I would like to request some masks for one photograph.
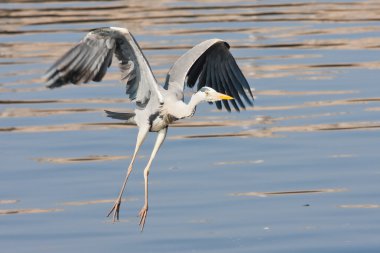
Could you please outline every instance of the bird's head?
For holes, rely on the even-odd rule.
[[[204,86],[197,92],[201,95],[203,99],[204,100],[208,102],[213,102],[223,100],[229,100],[234,99],[233,97],[220,93],[210,87]]]

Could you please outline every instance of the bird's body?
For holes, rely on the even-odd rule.
[[[155,103],[154,101],[150,101],[147,106],[149,109],[148,111],[139,109],[135,109],[135,116],[134,118],[137,123],[138,128],[139,127],[143,127],[145,123],[149,125],[149,132],[157,132],[165,128],[170,124],[176,120],[178,120],[178,119],[174,117],[160,109],[153,109],[160,106],[159,103]],[[164,99],[164,104],[166,100],[167,101],[168,100]],[[147,116],[147,112],[149,112],[148,114]]]
[[[196,109],[196,105],[186,104],[176,96],[164,89],[160,87],[160,91],[163,96],[163,101],[162,105],[157,99],[152,99],[147,103],[146,107],[140,108],[136,108],[133,113],[119,113],[108,111],[106,111],[108,117],[116,119],[125,120],[131,124],[135,124],[140,128],[145,126],[147,123],[149,126],[149,132],[157,132],[167,127],[172,123],[180,119],[190,117],[194,115]],[[174,115],[170,114],[170,109],[166,108],[166,105],[175,105],[175,107],[181,111],[181,114]]]
[[[229,46],[225,41],[218,39],[211,39],[200,43],[188,51],[177,60],[169,71],[164,85],[160,86],[157,82],[145,57],[131,33],[125,28],[110,27],[95,29],[89,32],[81,41],[58,60],[46,73],[49,88],[59,87],[69,83],[78,84],[92,81],[101,81],[112,61],[113,55],[118,59],[121,72],[121,80],[126,86],[126,92],[130,99],[135,102],[136,107],[133,113],[116,112],[106,111],[108,117],[125,121],[130,124],[136,124],[139,130],[135,149],[122,187],[113,207],[108,215],[113,214],[113,221],[119,218],[119,213],[121,198],[134,163],[138,150],[149,132],[157,132],[157,139],[147,165],[144,170],[145,192],[145,203],[140,212],[140,227],[144,228],[148,207],[148,177],[151,164],[158,150],[166,137],[168,126],[176,120],[193,116],[197,105],[204,101],[216,103],[217,108],[221,109],[223,105],[229,112],[231,104],[238,112],[241,108],[245,109],[245,103],[252,105],[253,96],[248,83],[229,51]],[[184,86],[193,87],[197,85],[197,92],[193,94],[188,103],[184,103]]]

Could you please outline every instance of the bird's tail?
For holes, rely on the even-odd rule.
[[[106,110],[105,111],[108,117],[115,119],[121,120],[125,120],[128,122],[126,123],[136,124],[135,120],[134,119],[135,113],[128,113],[114,112]]]

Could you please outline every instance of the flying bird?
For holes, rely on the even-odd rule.
[[[185,53],[176,61],[167,74],[165,83],[161,86],[157,81],[146,58],[132,34],[126,28],[112,27],[93,29],[77,44],[56,61],[46,73],[47,87],[52,88],[60,87],[69,83],[76,84],[87,83],[91,81],[100,82],[110,67],[114,54],[118,60],[121,73],[121,82],[126,85],[126,93],[131,101],[135,102],[136,107],[134,111],[125,113],[106,111],[108,117],[125,121],[138,127],[136,146],[123,183],[117,198],[107,216],[113,215],[113,221],[119,220],[119,212],[123,193],[139,149],[149,132],[157,132],[157,138],[150,157],[144,171],[145,201],[144,205],[139,213],[140,220],[139,224],[142,232],[144,228],[148,210],[148,177],[151,164],[167,134],[168,126],[175,121],[193,116],[197,105],[202,102],[214,102],[219,110],[224,107],[227,111],[231,111],[231,106],[237,111],[253,105],[254,98],[249,85],[229,50],[229,44],[221,39],[212,39],[201,42]],[[196,86],[197,92],[192,95],[188,103],[184,103],[184,90],[186,86],[191,88]]]

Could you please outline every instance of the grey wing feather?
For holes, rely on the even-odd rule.
[[[217,91],[234,97],[235,100],[216,102],[217,109],[221,109],[223,104],[226,109],[230,112],[230,102],[237,112],[241,108],[245,109],[245,102],[249,105],[253,105],[253,94],[247,81],[229,50],[229,45],[225,41],[217,39],[211,39],[203,42],[195,46],[178,59],[168,73],[165,85],[165,89],[179,89],[183,90],[185,86],[194,87],[197,83],[197,91],[204,86],[209,86]]]
[[[85,36],[84,39],[66,53],[49,69],[45,75],[47,82],[49,88],[59,87],[71,83],[75,84],[86,83],[92,80],[98,82],[102,80],[112,62],[113,53],[119,61],[119,65],[121,72],[121,80],[126,86],[126,92],[129,96],[129,98],[139,103],[144,104],[149,100],[152,94],[156,95],[160,102],[163,100],[158,87],[156,80],[146,59],[136,41],[128,30],[123,28],[104,28],[94,29]]]

